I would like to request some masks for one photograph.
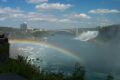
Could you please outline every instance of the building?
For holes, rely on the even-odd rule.
[[[27,31],[27,23],[25,22],[21,24],[20,23],[20,27],[21,31]]]

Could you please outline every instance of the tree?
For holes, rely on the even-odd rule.
[[[84,80],[85,74],[85,70],[83,66],[82,66],[78,63],[75,64],[75,69],[72,75],[72,78],[70,79],[75,80]]]
[[[108,75],[106,80],[114,80],[114,77],[112,75]]]

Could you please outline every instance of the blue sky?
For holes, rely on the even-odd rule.
[[[4,26],[19,27],[20,24],[26,21],[29,27],[38,28],[58,29],[62,28],[87,27],[95,27],[100,25],[104,25],[119,24],[120,22],[120,0],[0,0],[0,26]]]

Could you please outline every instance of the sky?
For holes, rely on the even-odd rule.
[[[82,28],[87,27],[94,27],[106,25],[119,24],[120,22],[120,0],[0,0],[0,26],[15,27],[19,28],[21,23],[27,22],[29,28],[38,28],[55,29],[74,28],[78,27]]]

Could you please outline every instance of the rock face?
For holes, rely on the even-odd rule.
[[[4,34],[0,34],[0,63],[2,63],[8,60],[9,56],[9,44],[7,36]]]
[[[98,38],[101,39],[105,41],[112,40],[120,37],[120,25],[110,25],[112,26],[101,27],[103,28],[99,29],[99,34]]]

